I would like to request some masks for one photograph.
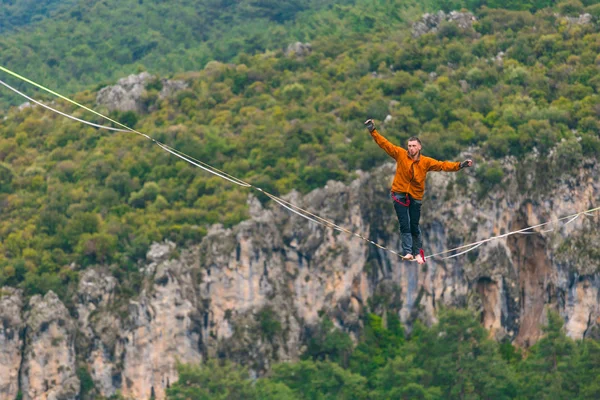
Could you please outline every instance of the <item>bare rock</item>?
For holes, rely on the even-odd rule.
[[[123,360],[121,375],[122,386],[121,391],[126,398],[147,399],[154,395],[156,399],[164,399],[166,389],[179,378],[176,367],[177,362],[197,364],[203,360],[201,349],[201,324],[202,307],[197,295],[192,267],[195,263],[195,257],[184,254],[180,260],[163,261],[157,266],[153,288],[142,292],[139,299],[130,302],[127,320],[115,351],[117,360]]]
[[[127,111],[144,112],[141,100],[143,92],[145,91],[145,85],[153,78],[148,72],[143,72],[137,75],[129,75],[128,77],[120,79],[116,85],[106,87],[100,90],[97,95],[96,102],[100,105],[105,106],[111,111]]]
[[[294,43],[289,45],[286,50],[285,53],[286,56],[290,56],[303,57],[310,55],[312,51],[312,47],[310,43],[306,43],[296,42]]]
[[[158,262],[167,258],[176,247],[176,244],[170,241],[166,241],[163,243],[153,243],[151,246],[149,251],[147,252],[146,259],[152,262]]]
[[[50,291],[43,297],[37,295],[32,297],[30,301],[31,310],[26,315],[27,324],[26,343],[21,376],[23,399],[74,400],[78,397],[80,386],[76,373],[76,363],[74,343],[75,326],[66,308],[57,295]]]
[[[253,195],[251,193],[248,197],[247,203],[249,208],[249,213],[252,219],[258,218],[262,215],[264,211],[262,205],[258,199]]]
[[[97,104],[106,107],[111,111],[122,111],[120,112],[131,111],[141,113],[146,111],[143,99],[143,96],[146,91],[146,87],[150,82],[156,78],[147,72],[143,72],[137,75],[133,74],[119,80],[116,85],[104,87],[98,93],[96,99]],[[160,88],[159,99],[163,99],[171,96],[179,91],[186,89],[187,85],[184,81],[176,80],[161,79],[160,83],[162,87]]]
[[[427,13],[422,16],[421,20],[414,23],[412,27],[412,36],[415,38],[431,32],[437,32],[440,26],[444,22],[448,22],[456,24],[461,29],[465,30],[472,29],[473,23],[477,21],[476,17],[471,12],[464,12],[452,11],[448,14],[440,10],[435,14]]]
[[[505,53],[502,51],[500,51],[493,60],[497,66],[502,67],[504,66],[504,61]]]
[[[24,109],[32,108],[32,104],[29,102],[24,102],[18,106],[18,110],[21,111],[26,110]]]
[[[85,271],[81,276],[75,301],[77,310],[79,329],[85,341],[80,342],[79,349],[84,352],[80,357],[86,359],[89,366],[89,372],[99,393],[106,397],[113,396],[119,388],[120,379],[114,379],[119,376],[119,370],[115,365],[113,357],[117,343],[121,336],[122,325],[120,319],[110,311],[115,301],[115,290],[118,284],[117,280],[102,268],[93,268]]]
[[[477,21],[476,17],[470,12],[464,12],[452,11],[447,15],[446,20],[449,22],[455,23],[458,27],[464,30],[472,29],[473,23]]]
[[[171,97],[176,93],[188,88],[188,84],[184,81],[180,80],[175,80],[161,79],[162,88],[159,94],[159,99],[163,99]]]
[[[598,300],[600,297],[600,281],[599,277],[581,277],[578,281],[571,286],[569,295],[567,299],[566,310],[569,317],[565,327],[568,336],[575,338],[583,338],[596,320],[600,319],[600,307]]]
[[[0,398],[5,399],[15,399],[19,390],[18,383],[18,377],[22,359],[22,351],[23,345],[22,334],[25,325],[22,316],[23,303],[21,290],[5,287],[0,289],[0,321],[3,321],[0,325]]]
[[[564,16],[563,18],[571,25],[588,25],[593,23],[593,19],[592,15],[588,13],[585,13],[578,16],[579,17]]]

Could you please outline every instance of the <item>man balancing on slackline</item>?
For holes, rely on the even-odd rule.
[[[369,119],[364,123],[377,144],[390,156],[396,160],[396,171],[391,190],[391,195],[400,226],[402,246],[402,253],[405,260],[411,260],[416,259],[419,264],[423,264],[425,260],[424,252],[422,248],[422,239],[419,225],[421,206],[425,188],[426,174],[430,171],[439,171],[454,172],[473,165],[473,161],[469,159],[461,162],[440,161],[421,155],[421,141],[416,137],[409,138],[407,144],[407,150],[392,144],[379,133],[375,127],[373,120]]]

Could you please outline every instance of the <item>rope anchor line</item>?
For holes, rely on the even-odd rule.
[[[123,124],[41,85],[18,74],[0,65],[0,70],[8,74],[47,92],[76,106],[92,113],[121,127],[115,128],[90,122],[62,112],[51,107],[28,96],[0,80],[2,85],[30,101],[59,115],[96,128],[120,132],[130,132],[135,133],[154,143],[160,148],[194,166],[239,186],[253,189],[265,195],[284,208],[299,216],[322,226],[352,235],[377,247],[408,261],[415,262],[415,258],[408,260],[401,254],[377,243],[360,234],[347,229],[291,203],[260,188],[244,181],[167,145],[145,134]],[[527,232],[527,231],[553,223],[571,219],[563,225],[571,223],[582,215],[591,216],[600,209],[597,207],[551,221],[550,221],[464,245],[430,255],[425,257],[426,260],[437,257],[443,260],[454,258],[471,251],[490,241],[507,237],[516,234],[534,234],[538,232]],[[438,257],[460,250],[464,250],[459,253],[444,257]],[[539,233],[549,232],[554,229],[549,229]]]

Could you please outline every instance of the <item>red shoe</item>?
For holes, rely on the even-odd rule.
[[[418,264],[424,264],[425,262],[425,255],[423,249],[420,249],[419,253],[416,258]]]

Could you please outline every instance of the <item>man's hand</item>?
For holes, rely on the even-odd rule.
[[[460,169],[462,169],[466,167],[471,167],[473,164],[473,160],[472,162],[471,158],[460,163]]]
[[[373,131],[375,128],[374,123],[372,119],[369,119],[364,123],[369,131],[369,132],[373,132]]]

